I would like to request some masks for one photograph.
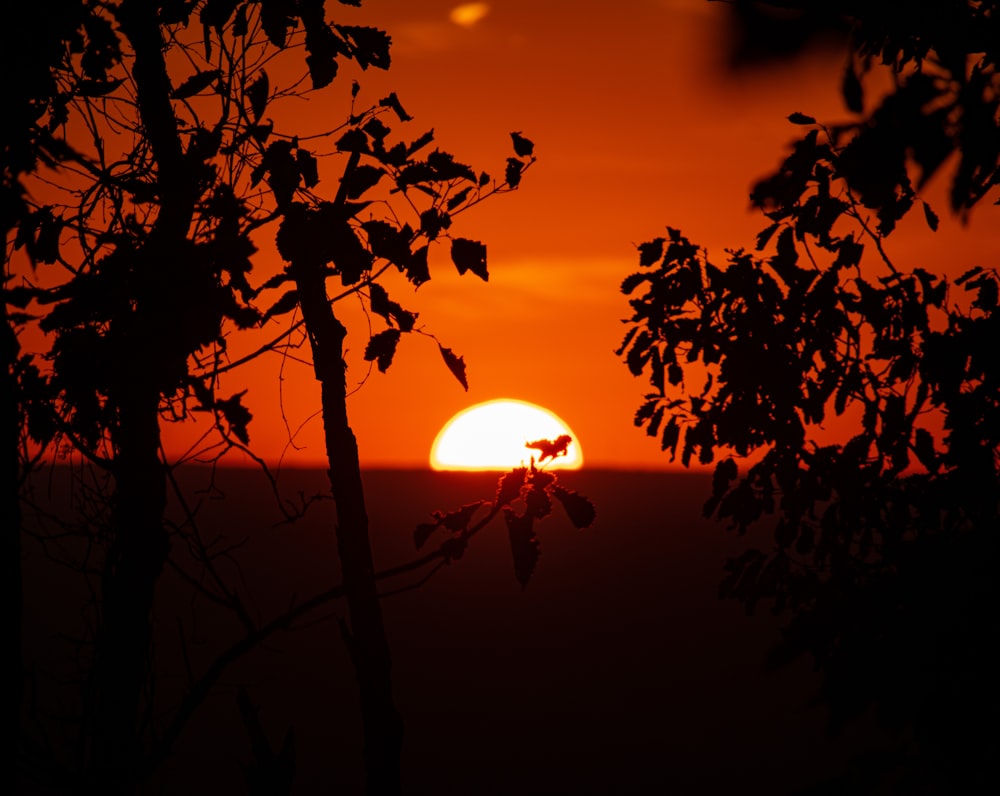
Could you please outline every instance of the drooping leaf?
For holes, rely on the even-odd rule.
[[[514,567],[515,575],[522,588],[526,586],[535,569],[540,553],[538,540],[533,530],[533,518],[529,513],[521,517],[509,508],[504,510],[504,517],[507,527]]]
[[[512,188],[517,187],[521,180],[521,176],[524,166],[523,162],[515,158],[508,158],[506,162],[505,173],[505,182]]]
[[[489,277],[487,266],[487,253],[486,246],[481,242],[464,238],[453,238],[451,245],[451,257],[460,275],[469,270],[484,281],[488,281]]]
[[[226,399],[217,399],[214,404],[214,408],[224,417],[231,430],[243,444],[249,444],[248,424],[252,419],[252,413],[242,404],[241,399],[248,391],[244,390]]]
[[[596,519],[596,509],[590,500],[574,491],[566,489],[558,485],[554,485],[551,490],[554,496],[559,500],[571,522],[578,529],[584,529],[590,527]]]
[[[937,231],[939,224],[939,219],[937,215],[928,204],[926,201],[921,201],[925,219],[928,226],[932,231]]]
[[[376,361],[378,369],[382,372],[386,372],[392,362],[401,334],[399,329],[387,329],[372,336],[367,345],[364,354],[364,360],[369,361]]]
[[[527,467],[515,467],[510,471],[501,476],[498,482],[498,487],[495,499],[495,506],[503,507],[508,505],[518,499],[528,471]]]
[[[247,96],[250,102],[252,116],[255,122],[258,122],[263,115],[270,95],[269,79],[266,71],[262,70],[257,78],[247,89]]]
[[[468,391],[468,383],[466,375],[466,367],[463,357],[457,355],[449,348],[443,346],[439,344],[439,350],[448,368],[461,385],[465,391]]]

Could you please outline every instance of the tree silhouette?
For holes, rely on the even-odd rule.
[[[761,600],[791,615],[774,663],[808,652],[822,672],[834,730],[873,704],[886,725],[901,729],[899,749],[840,785],[864,790],[881,784],[902,793],[973,792],[996,780],[989,758],[996,746],[997,691],[989,653],[997,641],[995,578],[991,572],[998,541],[1000,378],[992,348],[1000,330],[997,271],[978,264],[952,281],[921,266],[906,270],[891,258],[887,241],[900,219],[917,207],[933,231],[939,216],[918,194],[934,174],[949,170],[951,210],[964,217],[996,188],[1000,161],[997,3],[937,2],[902,8],[892,3],[829,3],[853,25],[842,95],[854,120],[829,126],[797,111],[788,120],[807,129],[776,172],[756,185],[751,197],[770,222],[757,238],[754,252],[729,249],[720,265],[676,230],[639,247],[641,268],[621,285],[634,311],[620,351],[633,375],[647,374],[652,389],[634,418],[673,458],[715,465],[712,494],[704,509],[741,533],[763,521],[773,526],[773,547],[748,550],[728,562],[719,594],[740,600],[751,613]],[[875,104],[865,103],[865,76],[880,64],[890,68],[895,88]],[[835,440],[823,425],[832,418],[845,430]]]
[[[531,140],[512,132],[513,153],[496,180],[431,147],[432,134],[396,141],[387,119],[411,119],[394,93],[361,110],[356,82],[346,122],[311,139],[310,146],[329,141],[345,166],[334,196],[323,198],[318,153],[281,125],[283,98],[330,86],[342,60],[380,69],[389,67],[389,37],[380,30],[328,21],[323,0],[225,0],[105,3],[68,1],[11,6],[3,11],[4,65],[20,75],[3,130],[4,313],[4,453],[15,467],[3,497],[10,633],[20,639],[20,507],[32,468],[62,447],[92,465],[93,510],[82,518],[86,554],[74,563],[96,596],[90,629],[78,640],[84,677],[77,760],[67,761],[33,740],[17,721],[22,701],[20,677],[8,693],[9,721],[18,728],[20,762],[58,787],[132,793],[168,753],[186,721],[229,665],[331,599],[346,598],[349,621],[341,627],[355,664],[362,699],[368,788],[381,794],[399,791],[400,722],[392,700],[389,654],[375,582],[452,559],[474,530],[451,529],[462,536],[415,560],[377,573],[372,562],[357,446],[347,418],[344,351],[347,329],[334,311],[334,303],[352,295],[387,325],[367,341],[364,358],[387,370],[402,334],[418,334],[436,342],[447,369],[467,389],[464,360],[418,325],[377,280],[396,271],[416,286],[430,279],[429,245],[448,239],[455,268],[488,279],[485,245],[449,234],[453,218],[492,195],[515,189],[534,158]],[[208,414],[217,440],[203,446],[213,462],[233,447],[248,453],[250,413],[241,393],[220,393],[222,376],[263,352],[279,349],[300,328],[308,337],[321,399],[343,581],[266,622],[252,617],[237,587],[227,582],[217,564],[230,553],[207,544],[161,443],[161,423]],[[243,632],[189,687],[166,720],[153,721],[150,647],[155,590],[167,566],[203,597],[235,615]],[[555,485],[554,476],[534,467],[494,500],[485,522],[537,494],[555,494],[580,528],[591,523],[585,499]],[[261,740],[256,710],[246,694],[239,706],[254,743],[255,764],[287,786],[292,744],[276,755]],[[301,314],[285,331],[244,358],[229,358],[229,336],[293,312]],[[285,269],[256,288],[250,281],[261,229],[272,227]],[[310,89],[272,84],[285,56],[298,64]],[[171,527],[164,517],[169,490],[185,512],[184,527]],[[178,541],[191,558],[191,572],[170,553]],[[291,520],[306,508],[280,502]],[[549,513],[532,497],[534,519]],[[340,293],[328,294],[330,278],[340,279]],[[534,565],[516,570],[523,584]],[[11,653],[20,672],[20,646]]]

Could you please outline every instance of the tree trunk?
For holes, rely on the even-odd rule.
[[[159,455],[158,388],[138,381],[123,385],[121,394],[116,397],[119,417],[114,468],[116,487],[112,539],[103,577],[101,622],[95,648],[89,723],[91,730],[88,774],[105,793],[134,793],[142,751],[140,712],[148,676],[154,594],[168,551],[168,537],[162,521],[165,507],[165,478]]]
[[[364,738],[367,790],[368,794],[398,794],[401,788],[400,771],[403,725],[393,701],[391,675],[391,659],[376,587],[357,443],[347,417],[345,367],[342,349],[347,330],[336,317],[327,297],[322,263],[293,263],[303,317],[310,340],[316,376],[321,384],[322,412],[329,469],[328,473],[337,513],[336,535],[350,622],[348,643],[360,692]]]
[[[172,88],[163,55],[163,41],[155,4],[144,0],[126,0],[114,11],[135,55],[132,68],[142,134],[148,141],[155,165],[159,202],[157,218],[146,240],[138,240],[132,265],[135,280],[132,312],[112,321],[112,332],[119,341],[118,354],[121,380],[112,385],[109,397],[118,421],[113,429],[115,491],[112,536],[103,576],[101,622],[97,634],[86,725],[92,733],[87,744],[86,773],[103,793],[134,793],[141,775],[143,693],[149,679],[153,605],[156,585],[169,553],[169,538],[163,523],[166,499],[165,471],[160,460],[159,409],[162,371],[170,365],[157,357],[186,359],[187,351],[171,349],[156,286],[170,275],[162,272],[180,263],[186,249],[197,192],[191,181],[170,99]]]
[[[18,790],[17,769],[14,758],[20,731],[20,710],[23,692],[22,627],[23,621],[23,599],[21,557],[21,538],[19,442],[21,415],[18,403],[18,388],[15,370],[19,349],[17,337],[8,320],[5,301],[3,307],[2,351],[3,357],[3,384],[0,390],[3,434],[2,449],[7,473],[3,478],[2,512],[4,604],[8,618],[4,623],[4,634],[6,638],[8,682],[3,691],[5,724],[8,728],[4,767],[8,774],[13,791]]]

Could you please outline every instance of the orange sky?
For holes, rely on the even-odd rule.
[[[470,390],[466,393],[448,373],[432,340],[405,335],[388,374],[373,371],[348,404],[364,466],[425,466],[434,437],[450,417],[468,405],[499,397],[513,397],[546,406],[566,420],[578,436],[587,466],[654,468],[669,466],[657,443],[631,423],[647,383],[633,378],[615,355],[628,307],[617,287],[637,265],[636,245],[659,235],[666,224],[677,228],[721,258],[723,246],[750,246],[763,218],[748,211],[748,186],[777,162],[796,131],[783,117],[798,110],[826,119],[843,117],[838,91],[842,55],[818,51],[777,67],[733,74],[722,67],[724,4],[699,0],[631,0],[627,3],[502,0],[474,25],[463,27],[448,20],[455,3],[438,0],[366,0],[361,10],[330,3],[329,16],[346,23],[380,26],[393,35],[393,66],[387,74],[361,74],[362,96],[372,101],[394,89],[412,116],[408,138],[432,126],[439,146],[475,168],[499,174],[510,151],[509,131],[521,131],[535,142],[538,160],[516,193],[495,198],[457,219],[452,234],[484,240],[489,250],[490,283],[456,275],[444,245],[431,250],[431,280],[416,293],[403,281],[387,284],[393,299],[420,313],[420,323],[467,361]],[[250,386],[251,441],[259,455],[301,467],[324,463],[318,390],[308,366],[274,355],[223,382],[223,394]],[[966,232],[945,218],[935,237],[919,225],[910,225],[890,243],[900,255],[917,253],[936,271],[935,253],[949,261],[949,271],[961,270],[982,253],[997,251],[1000,233],[973,226]],[[337,90],[301,104],[302,121],[318,130],[341,122],[352,73],[344,69]],[[368,336],[365,318],[352,311],[348,378],[353,385],[369,372],[361,357]],[[183,450],[182,435],[167,427],[166,446],[172,456]],[[279,387],[289,427],[300,428],[291,450],[279,407]],[[260,274],[277,266],[260,264]]]

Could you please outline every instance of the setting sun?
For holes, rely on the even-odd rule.
[[[439,432],[431,448],[430,463],[434,470],[502,470],[521,465],[527,465],[533,456],[538,462],[543,454],[540,450],[527,447],[531,443],[541,440],[556,440],[564,434],[572,438],[564,454],[546,462],[547,468],[576,469],[582,466],[582,456],[577,438],[564,421],[548,410],[534,404],[514,399],[497,399],[475,405],[459,412]]]

